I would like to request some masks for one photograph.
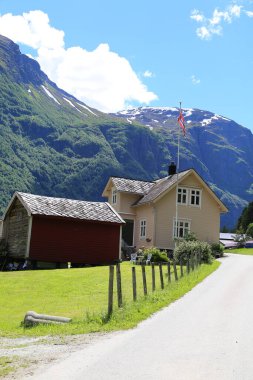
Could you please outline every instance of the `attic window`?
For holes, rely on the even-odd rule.
[[[112,204],[116,204],[117,202],[117,191],[118,190],[114,189],[112,191]]]
[[[178,190],[178,194],[177,198],[178,200],[178,204],[182,204],[186,205],[187,203],[188,194],[187,193],[187,189],[185,188],[179,187]]]
[[[201,192],[200,190],[192,189],[191,188],[190,195],[190,205],[195,206],[201,207],[200,206],[201,196]]]

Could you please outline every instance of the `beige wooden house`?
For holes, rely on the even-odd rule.
[[[108,182],[102,194],[126,222],[122,232],[122,239],[129,245],[137,248],[154,246],[163,249],[174,249],[175,245],[175,238],[179,237],[183,238],[187,233],[191,232],[195,233],[198,239],[210,243],[219,242],[220,222],[220,214],[229,211],[226,207],[193,168],[176,174],[175,166],[171,165],[169,168],[169,175],[166,177],[153,182],[148,182],[116,177],[111,177]]]

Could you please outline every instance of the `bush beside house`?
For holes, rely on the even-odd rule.
[[[175,249],[173,254],[174,260],[179,263],[180,262],[185,265],[188,259],[195,256],[196,255],[200,255],[201,259],[202,262],[210,264],[213,260],[213,257],[211,247],[208,243],[199,241],[195,241],[189,240],[191,241],[181,240]]]

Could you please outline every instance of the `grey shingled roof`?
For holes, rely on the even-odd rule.
[[[140,200],[135,203],[135,205],[141,205],[147,203],[152,202],[161,195],[174,185],[177,181],[177,176],[176,174],[161,179],[155,182],[152,187],[147,194],[143,196]],[[185,170],[187,171],[180,172],[178,175],[178,179],[180,182],[180,179],[186,175],[189,171],[190,170]]]
[[[104,202],[92,202],[59,198],[49,197],[19,192],[15,193],[32,215],[40,215],[62,217],[73,218],[81,220],[87,220],[104,222],[119,223],[119,224],[124,223],[119,215],[112,209],[108,203]]]
[[[113,183],[117,190],[123,192],[127,192],[142,195],[147,194],[150,189],[154,186],[154,182],[151,182],[136,180],[129,179],[116,177],[112,177],[112,179]]]

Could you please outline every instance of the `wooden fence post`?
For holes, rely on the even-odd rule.
[[[142,270],[143,286],[144,294],[146,297],[147,293],[147,285],[146,278],[145,265],[142,264]]]
[[[132,267],[132,277],[133,293],[133,300],[136,301],[137,297],[136,281],[136,268],[134,267]]]
[[[175,281],[178,281],[178,277],[177,272],[176,263],[174,259],[173,261],[173,265],[174,271]]]
[[[112,313],[113,309],[113,291],[114,273],[114,266],[112,265],[113,266],[109,266],[109,280],[108,297],[108,316],[110,317]]]
[[[161,289],[164,289],[164,281],[163,276],[162,263],[159,263],[160,278],[161,285]]]
[[[117,290],[118,302],[118,306],[119,308],[122,307],[123,302],[122,301],[122,295],[121,278],[121,272],[120,265],[118,262],[116,265],[116,270],[117,286]]]
[[[154,263],[150,264],[152,265],[151,270],[152,268],[152,291],[155,291],[155,286],[156,288],[155,281],[155,268]]]
[[[168,282],[171,282],[171,266],[169,261],[167,265],[168,273]]]

